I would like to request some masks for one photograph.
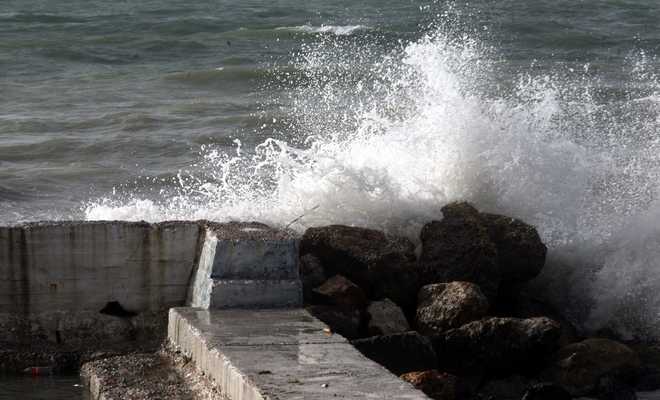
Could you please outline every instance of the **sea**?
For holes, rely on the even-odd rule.
[[[439,208],[451,201],[468,200],[481,210],[514,216],[535,225],[549,248],[548,263],[534,287],[585,331],[613,330],[627,339],[660,339],[660,13],[660,2],[648,0],[504,0],[500,1],[332,0],[192,0],[0,0],[0,225],[42,220],[252,220],[302,231],[308,227],[336,223],[371,227],[417,239],[421,225],[442,216]]]

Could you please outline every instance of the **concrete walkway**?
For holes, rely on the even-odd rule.
[[[193,359],[198,368],[215,380],[229,400],[359,399],[429,399],[425,395],[397,377],[378,364],[366,358],[345,339],[339,335],[329,333],[327,326],[307,313],[304,309],[232,310],[185,308],[170,309],[169,319],[168,338],[172,345]]]

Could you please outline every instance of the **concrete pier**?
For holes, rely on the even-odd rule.
[[[341,336],[329,333],[328,327],[301,309],[237,310],[206,310],[191,308],[175,308],[170,310],[168,330],[168,339],[172,345],[191,358],[200,369],[214,380],[229,400],[320,399],[429,399],[424,394],[392,374],[383,367],[366,358]]]

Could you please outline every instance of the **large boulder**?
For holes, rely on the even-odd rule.
[[[299,264],[300,276],[303,287],[303,293],[305,302],[309,303],[313,301],[312,297],[313,289],[323,284],[327,279],[321,262],[318,258],[311,254],[306,254],[302,256],[301,255]]]
[[[367,330],[370,335],[386,335],[406,332],[410,330],[408,322],[402,310],[394,303],[388,299],[383,299],[385,300],[372,302],[368,307],[366,312],[368,320],[368,325]]]
[[[367,303],[367,298],[362,289],[346,278],[340,275],[335,275],[313,291],[313,297],[320,303],[339,306],[356,309],[361,309],[365,307]]]
[[[611,378],[618,382],[630,382],[636,377],[640,370],[641,364],[639,357],[632,349],[621,343],[609,339],[591,338],[562,347],[557,353],[550,369],[546,372],[548,376],[567,390],[574,396],[588,395],[598,389],[600,381],[604,378]]]
[[[481,213],[481,219],[487,228],[489,237],[496,247],[498,255],[498,262],[502,285],[506,288],[514,288],[538,276],[544,266],[547,250],[536,229],[532,226],[520,220],[500,215]]]
[[[452,282],[427,285],[421,288],[418,295],[418,306],[416,316],[416,325],[419,332],[426,335],[438,334],[453,328],[457,328],[469,322],[483,318],[488,311],[489,305],[488,300],[477,285],[469,282]]]
[[[488,229],[483,222],[478,211],[467,203],[452,203],[442,208],[443,216],[442,221],[432,221],[423,227],[420,235],[422,246],[422,250],[419,261],[421,272],[421,284],[427,284],[457,281],[466,281],[476,283],[489,298],[496,298],[501,278],[497,258],[497,250],[490,238]]]
[[[393,373],[397,375],[415,371],[437,369],[437,358],[431,342],[428,338],[422,336],[415,332],[406,332],[408,333],[380,336],[376,336],[363,339],[355,340],[351,342],[362,354],[385,367]]]
[[[402,237],[389,236],[377,230],[339,225],[310,228],[303,235],[300,245],[301,254],[312,254],[320,259],[327,275],[341,274],[364,289],[369,297],[375,299],[389,298],[404,308],[412,307],[418,288],[418,274],[415,262],[414,245],[410,240]]]
[[[440,372],[436,370],[428,370],[426,371],[419,371],[403,374],[400,378],[410,383],[416,388],[420,390],[435,400],[459,400],[467,398],[467,389],[458,376]]]
[[[317,305],[307,307],[307,309],[312,315],[328,325],[332,332],[336,333],[343,336],[348,339],[355,339],[361,337],[361,315],[358,310],[335,306],[330,306]]]
[[[559,324],[547,318],[516,319],[512,318],[499,318],[494,317],[471,322],[434,338],[435,348],[443,367],[451,372],[476,374],[483,373],[501,376],[517,372],[528,374],[541,369],[549,357],[556,351],[560,330]]]

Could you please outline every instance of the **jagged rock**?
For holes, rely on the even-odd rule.
[[[321,262],[317,257],[311,254],[306,254],[300,257],[300,275],[303,286],[303,293],[305,302],[309,303],[312,302],[312,290],[317,287],[323,284],[327,279]]]
[[[423,227],[420,236],[422,244],[422,250],[419,261],[421,272],[421,285],[457,281],[466,281],[476,283],[490,299],[494,299],[497,295],[501,278],[497,258],[497,250],[490,238],[488,230],[481,218],[479,212],[467,203],[452,203],[442,208],[444,218],[440,221],[432,221]]]
[[[367,309],[367,315],[369,319],[368,326],[368,333],[371,335],[387,335],[405,332],[411,330],[405,316],[401,309],[394,303],[388,299],[383,299],[385,300],[372,302]]]
[[[484,384],[479,391],[479,398],[483,400],[520,400],[525,393],[529,384],[528,380],[519,375],[514,375],[504,379],[492,380]]]
[[[535,228],[520,220],[500,215],[482,213],[481,217],[487,228],[490,239],[495,245],[498,255],[498,262],[502,285],[507,288],[515,287],[538,276],[544,266],[547,250]]]
[[[415,259],[413,242],[405,238],[386,235],[382,232],[370,229],[337,225],[311,228],[304,233],[300,245],[302,254],[312,254],[320,259],[327,274],[341,274],[363,288],[369,297],[376,299],[388,298],[405,308],[414,304],[418,287],[418,276]]]
[[[641,365],[638,355],[626,345],[609,339],[593,338],[565,346],[559,350],[552,365],[546,374],[563,387],[574,396],[586,395],[596,390],[599,380],[604,377],[609,377],[629,383],[638,373]]]
[[[314,316],[329,326],[332,331],[349,339],[355,339],[360,337],[361,318],[360,311],[353,309],[347,309],[343,307],[333,306],[327,306],[317,305],[307,307],[307,310]]]
[[[571,400],[571,396],[566,390],[559,386],[555,384],[545,382],[547,383],[542,383],[531,385],[522,398],[522,400]]]
[[[421,288],[418,295],[418,306],[416,316],[416,324],[419,332],[426,335],[438,334],[453,328],[457,328],[469,322],[483,318],[487,313],[489,306],[488,300],[476,284],[468,282],[452,282],[428,285]]]
[[[486,373],[502,376],[516,372],[529,373],[541,368],[546,360],[556,349],[560,331],[559,324],[548,318],[517,319],[513,318],[498,318],[494,317],[471,322],[434,338],[434,344],[442,366],[451,372]]]
[[[457,376],[440,372],[435,370],[422,371],[412,372],[401,375],[401,379],[410,383],[416,388],[423,392],[433,399],[438,400],[459,400],[467,398],[467,390]]]
[[[420,335],[416,332],[409,332],[399,334],[380,336],[376,336],[363,339],[355,340],[351,342],[362,354],[385,367],[393,373],[397,375],[415,371],[428,370],[437,368],[437,358],[431,342],[428,338]]]
[[[561,334],[559,340],[560,347],[573,343],[579,340],[578,332],[574,325],[555,308],[543,301],[523,292],[524,293],[518,293],[506,299],[499,298],[497,303],[489,311],[492,315],[502,317],[524,318],[547,317],[552,319],[561,325]]]
[[[361,309],[365,307],[367,303],[367,298],[361,288],[341,275],[335,275],[324,283],[319,287],[313,290],[313,296],[320,303],[357,309]]]

